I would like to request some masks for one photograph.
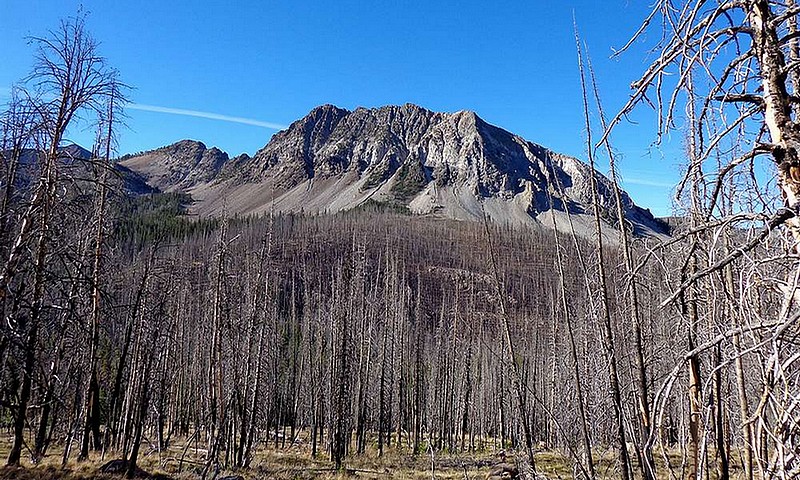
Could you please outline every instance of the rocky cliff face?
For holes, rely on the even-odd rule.
[[[318,107],[283,131],[275,134],[269,143],[252,157],[242,156],[230,160],[224,153],[196,142],[186,141],[124,160],[122,165],[144,176],[150,185],[165,191],[187,190],[197,201],[193,208],[199,214],[213,215],[224,209],[229,213],[258,213],[273,209],[280,211],[335,212],[369,202],[403,207],[419,214],[437,215],[459,219],[480,219],[485,214],[496,222],[516,224],[550,224],[565,229],[567,211],[573,214],[579,230],[590,228],[579,220],[591,211],[590,168],[579,160],[558,154],[481,120],[474,112],[438,113],[410,104],[372,109],[360,108],[352,112],[329,105]],[[663,233],[663,226],[623,193],[623,209],[636,234]],[[609,224],[615,224],[613,185],[603,176],[597,175],[602,207]]]
[[[201,142],[189,140],[184,140],[171,145],[137,155],[124,157],[118,164],[146,178],[149,185],[162,191],[174,191],[189,190],[198,185],[212,181],[219,173],[224,164],[229,160],[228,155],[215,147],[208,148]]]

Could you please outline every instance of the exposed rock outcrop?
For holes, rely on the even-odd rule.
[[[192,211],[202,215],[229,213],[260,213],[268,210],[328,213],[353,208],[367,202],[404,206],[414,213],[477,221],[485,215],[499,223],[552,225],[554,215],[556,227],[566,229],[565,212],[573,213],[578,233],[590,231],[591,169],[579,160],[558,154],[482,120],[474,112],[436,113],[412,104],[350,111],[330,105],[322,105],[271,138],[270,142],[252,157],[243,155],[229,161],[227,154],[198,142],[185,141],[123,160],[121,165],[145,177],[150,185],[164,191],[187,191],[196,201]],[[661,234],[667,231],[647,210],[639,208],[623,191],[622,202],[629,226],[638,234]],[[607,225],[617,227],[612,182],[597,173],[601,205]]]

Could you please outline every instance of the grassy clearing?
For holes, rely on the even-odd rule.
[[[249,469],[239,471],[223,470],[218,475],[240,475],[246,479],[342,479],[349,478],[419,480],[432,478],[430,454],[424,453],[414,456],[401,449],[388,449],[380,457],[374,445],[369,447],[364,455],[349,456],[342,471],[335,470],[327,455],[312,457],[310,447],[302,442],[284,448],[275,448],[273,444],[261,446]],[[119,452],[108,452],[104,458],[94,451],[87,462],[77,462],[75,450],[65,468],[61,468],[62,445],[55,445],[39,465],[30,464],[29,455],[23,455],[23,465],[19,468],[0,468],[0,480],[13,479],[31,480],[52,479],[63,480],[118,479],[117,475],[99,474],[99,467],[109,460],[120,458]],[[179,480],[197,479],[202,470],[205,450],[192,443],[184,453],[185,441],[174,439],[169,448],[159,453],[148,443],[143,444],[138,465],[152,475]],[[447,480],[484,479],[489,469],[499,459],[490,452],[477,454],[435,454],[433,458],[433,473],[437,479]],[[10,447],[10,440],[6,434],[0,437],[0,462],[4,462]]]
[[[435,454],[432,459],[428,452],[414,456],[405,448],[389,448],[380,457],[375,444],[369,445],[364,455],[353,455],[348,458],[342,471],[335,471],[327,455],[312,457],[310,445],[300,437],[298,441],[283,448],[271,444],[261,446],[249,469],[239,471],[223,470],[218,475],[240,475],[246,479],[321,479],[326,480],[364,478],[372,479],[424,480],[434,478],[444,480],[469,480],[484,479],[492,466],[500,461],[494,451],[451,454]],[[28,456],[24,456],[22,468],[0,468],[0,480],[40,480],[44,479],[63,480],[120,479],[117,475],[99,474],[99,467],[109,460],[120,458],[119,452],[108,452],[104,459],[97,453],[92,453],[88,461],[79,463],[75,458],[76,450],[64,469],[60,468],[63,446],[56,445],[39,465],[32,465]],[[139,467],[157,478],[169,478],[177,480],[192,480],[198,478],[204,464],[204,449],[193,443],[186,448],[185,440],[175,439],[167,450],[159,452],[146,442],[142,446]],[[536,471],[550,480],[573,478],[577,472],[571,459],[557,451],[542,451],[536,454]],[[595,467],[598,479],[615,479],[619,477],[616,467],[616,454],[612,449],[595,452]],[[673,475],[681,479],[681,470],[686,468],[681,450],[675,449],[667,452]],[[660,479],[671,479],[662,451],[656,451],[655,455]],[[10,447],[10,440],[7,434],[0,434],[0,462],[4,463]],[[743,478],[737,451],[731,461],[731,479]],[[713,462],[709,467],[710,478],[716,478]],[[511,455],[507,461],[514,462]]]

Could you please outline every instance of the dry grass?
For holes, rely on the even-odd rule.
[[[118,480],[119,477],[91,472],[76,472],[68,469],[64,470],[51,466],[42,466],[37,468],[23,467],[4,467],[0,468],[0,479],[5,480],[40,480],[44,479],[53,480],[78,480],[99,479]]]
[[[262,446],[249,469],[242,471],[221,471],[219,475],[240,475],[247,479],[343,479],[348,478],[420,480],[431,478],[431,457],[427,454],[413,455],[401,450],[387,449],[383,456],[379,456],[374,444],[362,455],[352,456],[345,462],[343,470],[337,472],[326,455],[311,456],[310,447],[303,440],[285,448],[276,448],[272,445]],[[89,461],[79,462],[72,456],[64,469],[60,466],[63,446],[55,445],[39,465],[32,465],[28,455],[23,456],[22,468],[0,468],[0,480],[12,479],[33,480],[50,479],[65,480],[118,479],[118,476],[99,473],[99,468],[107,461],[121,457],[115,452],[108,452],[103,460],[99,454],[91,453]],[[152,475],[182,480],[197,479],[202,469],[204,450],[191,444],[184,455],[185,442],[174,439],[169,448],[161,452],[154,450],[148,443],[143,445],[138,463],[141,468]],[[476,454],[434,455],[434,472],[437,479],[447,480],[484,479],[490,465],[498,460],[489,453]],[[0,435],[0,461],[4,460],[9,451],[10,441],[7,435]]]
[[[284,449],[273,445],[262,445],[250,468],[243,471],[221,471],[220,475],[240,475],[246,479],[315,479],[332,480],[375,479],[426,480],[432,478],[431,457],[425,453],[414,456],[406,449],[388,448],[383,456],[379,456],[375,444],[369,445],[364,455],[352,455],[345,463],[343,471],[336,471],[326,455],[311,456],[310,445],[301,438]],[[78,463],[73,455],[65,469],[61,469],[62,446],[55,446],[41,464],[33,466],[25,456],[22,468],[0,468],[0,480],[38,480],[45,479],[64,480],[119,479],[119,476],[99,474],[99,467],[106,461],[120,457],[116,452],[108,453],[103,460],[99,454],[92,454],[89,461]],[[198,478],[203,466],[203,449],[193,443],[186,451],[183,464],[179,469],[179,462],[184,453],[185,441],[174,439],[169,449],[160,453],[147,444],[142,445],[139,467],[157,478],[170,478],[178,480],[193,480]],[[492,451],[487,452],[434,455],[434,475],[437,480],[476,480],[485,478],[490,466],[499,461]],[[543,451],[536,454],[537,472],[550,480],[574,478],[573,461],[558,451]],[[595,452],[596,473],[599,479],[615,479],[619,476],[615,466],[616,455],[611,449]],[[683,456],[681,450],[670,450],[668,457],[674,473],[679,479]],[[660,478],[669,479],[670,475],[660,451],[655,453]],[[11,444],[7,435],[0,434],[0,462],[4,462]],[[731,462],[731,479],[743,478],[736,452]],[[711,478],[715,477],[712,464]]]

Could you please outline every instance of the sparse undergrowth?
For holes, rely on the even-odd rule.
[[[352,455],[347,458],[341,470],[337,471],[327,455],[323,454],[313,457],[307,443],[299,442],[284,448],[263,445],[249,468],[237,470],[219,470],[217,477],[240,476],[244,479],[315,479],[332,480],[353,478],[419,480],[429,479],[456,480],[485,479],[492,466],[501,461],[495,451],[454,453],[434,453],[432,472],[430,451],[413,455],[405,448],[386,450],[383,456],[379,456],[374,444],[370,445],[364,455]],[[40,464],[35,466],[26,459],[21,467],[0,467],[0,480],[58,480],[119,479],[120,475],[100,473],[100,467],[110,460],[121,457],[117,452],[108,452],[103,459],[99,453],[93,453],[88,461],[78,462],[73,458],[61,469],[61,453],[64,446],[56,445]],[[185,441],[174,441],[167,450],[159,452],[150,445],[143,445],[144,456],[140,457],[139,466],[153,479],[191,480],[200,478],[203,470],[203,449],[193,444],[186,449]],[[560,451],[549,450],[536,452],[536,466],[538,477],[551,480],[581,478],[580,472],[570,459]],[[616,456],[612,448],[595,452],[595,466],[598,479],[615,479],[620,477],[615,464]],[[676,448],[667,452],[675,476],[681,478],[683,452]],[[663,451],[657,457],[659,480],[672,478],[664,465]],[[5,460],[11,443],[5,434],[0,440],[0,459]],[[733,464],[730,479],[744,478],[743,472]],[[509,454],[508,462],[515,463],[517,458]],[[712,471],[710,478],[717,478]]]
[[[237,475],[245,479],[336,479],[353,478],[421,480],[432,478],[430,452],[422,452],[414,456],[403,449],[387,449],[382,457],[372,444],[365,454],[348,456],[341,471],[336,471],[327,454],[320,454],[314,459],[307,444],[301,443],[284,448],[262,447],[249,468],[237,471],[220,469],[218,476]],[[61,468],[62,445],[55,445],[39,465],[33,465],[28,458],[24,458],[22,467],[0,467],[0,480],[12,479],[35,480],[47,479],[60,480],[119,479],[119,475],[100,473],[100,467],[110,460],[121,457],[117,452],[107,452],[103,459],[99,453],[92,453],[88,461],[78,462],[73,458],[67,464],[65,468]],[[195,449],[194,443],[188,448],[181,464],[181,460],[186,444],[181,441],[174,441],[168,449],[159,453],[148,445],[141,446],[146,455],[140,457],[139,465],[151,478],[185,480],[200,478],[203,467],[203,448]],[[467,452],[456,454],[433,454],[434,478],[447,480],[464,479],[483,479],[492,465],[500,461],[493,452],[472,453]],[[567,461],[557,453],[543,453],[540,460],[545,470],[558,473],[550,478],[558,478],[569,474],[570,468]],[[9,438],[5,434],[0,441],[0,459],[5,460],[10,446]]]

